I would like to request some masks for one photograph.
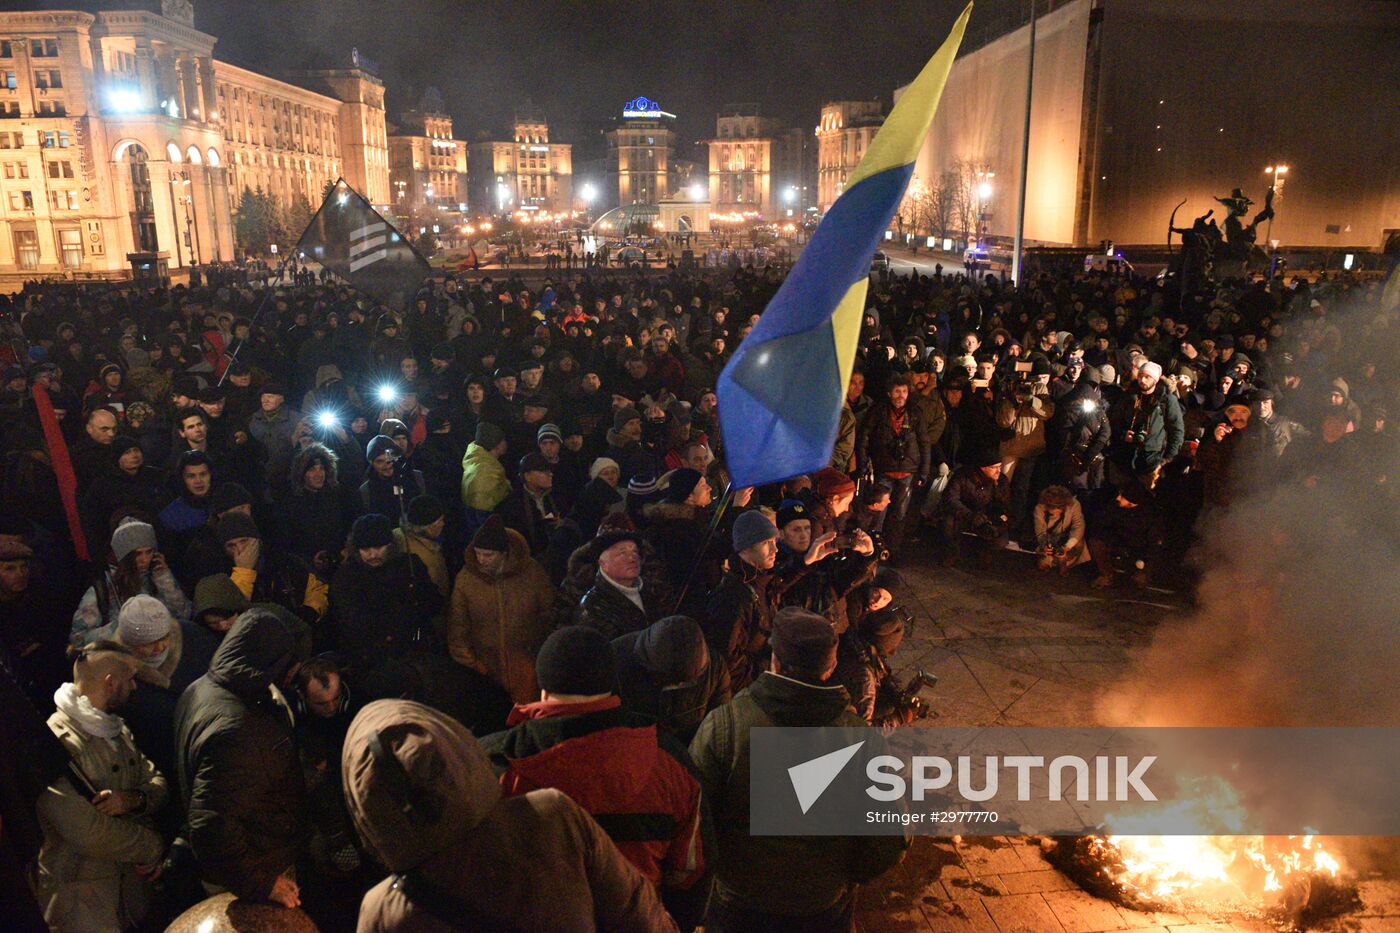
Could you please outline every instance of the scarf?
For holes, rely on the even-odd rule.
[[[92,737],[104,739],[115,747],[123,727],[122,719],[114,714],[97,709],[86,696],[81,695],[74,683],[69,682],[62,685],[54,695],[55,706],[86,734]]]
[[[641,593],[642,581],[639,577],[636,587],[627,587],[610,577],[600,569],[598,572],[607,582],[621,593],[633,603],[640,610],[646,612],[642,602]]]

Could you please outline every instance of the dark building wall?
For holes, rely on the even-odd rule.
[[[1102,32],[1099,159],[1094,181],[1089,241],[1162,242],[1172,207],[1185,198],[1176,223],[1217,207],[1213,199],[1239,186],[1261,206],[1269,182],[1264,167],[1280,163],[1289,167],[1272,232],[1283,244],[1381,247],[1383,231],[1400,225],[1400,3],[1321,0],[1224,3],[1199,0],[1105,0]]]

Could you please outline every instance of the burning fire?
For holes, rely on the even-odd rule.
[[[1199,835],[1146,835],[1141,819],[1127,813],[1108,819],[1109,833],[1081,838],[1075,845],[1073,858],[1084,886],[1136,908],[1156,910],[1268,911],[1294,918],[1329,901],[1345,907],[1346,899],[1333,897],[1343,866],[1316,835],[1270,836],[1244,834],[1247,812],[1234,788],[1224,779],[1215,777],[1184,780],[1194,788],[1175,804],[1179,824],[1199,830]]]

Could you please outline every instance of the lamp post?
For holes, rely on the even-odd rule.
[[[978,199],[975,237],[976,245],[981,246],[984,233],[984,223],[986,202],[990,200],[993,191],[993,187],[991,179],[995,177],[995,171],[977,171],[975,176],[979,179],[976,189]]]
[[[1286,164],[1274,164],[1266,167],[1265,173],[1270,176],[1270,207],[1281,197],[1289,168]],[[1277,262],[1276,255],[1277,250],[1271,235],[1273,219],[1273,213],[1272,208],[1266,229],[1266,239],[1270,246],[1270,280],[1274,276]]]

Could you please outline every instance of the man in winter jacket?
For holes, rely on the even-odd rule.
[[[598,569],[594,584],[584,595],[573,615],[575,623],[595,630],[610,640],[628,632],[639,631],[660,618],[666,607],[660,604],[660,595],[645,585],[642,575],[641,538],[633,531],[603,531],[595,540],[598,556]]]
[[[750,729],[762,726],[863,726],[866,722],[848,708],[851,699],[843,687],[827,683],[836,666],[837,636],[827,619],[793,606],[779,612],[772,625],[772,658],[767,670],[730,702],[707,715],[689,749],[719,829],[716,887],[706,924],[707,933],[763,929],[850,930],[857,886],[878,877],[901,860],[909,844],[905,836],[830,837],[757,837],[750,835]]]
[[[609,642],[593,629],[570,625],[551,634],[538,653],[537,668],[541,689],[538,701],[515,707],[509,720],[510,730],[483,738],[481,744],[490,758],[508,798],[551,786],[562,791],[594,817],[638,870],[661,890],[662,899],[683,930],[699,924],[708,895],[707,858],[699,782],[689,773],[686,751],[676,740],[659,732],[651,718],[625,710],[616,691],[616,674]]]
[[[703,625],[707,641],[723,659],[729,670],[732,687],[737,690],[748,685],[767,664],[766,654],[771,625],[776,609],[779,587],[774,585],[772,572],[777,556],[778,529],[759,511],[745,511],[736,519],[732,533],[732,542],[735,552],[727,572],[713,595]]]
[[[886,398],[873,406],[864,422],[858,438],[857,461],[862,472],[869,467],[877,478],[890,486],[892,495],[884,526],[885,539],[892,554],[897,554],[903,540],[905,520],[915,485],[922,488],[929,482],[932,446],[926,442],[929,435],[919,408],[909,403],[911,384],[908,374],[898,373],[890,377]]]
[[[1154,486],[1163,466],[1175,459],[1184,441],[1184,423],[1179,399],[1160,382],[1162,371],[1160,364],[1149,361],[1140,365],[1134,390],[1126,392],[1112,404],[1108,415],[1113,435],[1108,458],[1123,476],[1135,479],[1150,491]]]
[[[942,497],[936,517],[945,551],[945,560],[950,564],[960,556],[964,533],[972,533],[993,548],[1004,547],[1008,536],[1007,524],[1010,495],[1009,483],[1001,474],[1002,465],[998,454],[992,451],[982,451],[970,462],[958,469]]]
[[[62,685],[54,696],[57,709],[47,721],[88,786],[83,786],[76,777],[64,776],[38,799],[37,809],[46,840],[39,856],[37,895],[48,922],[54,930],[120,930],[139,925],[151,904],[150,876],[156,873],[166,845],[153,826],[151,816],[163,806],[167,796],[167,781],[137,747],[131,734],[115,711],[130,697],[140,662],[118,644],[98,640],[82,649],[73,664],[73,682]]]
[[[402,451],[392,438],[381,434],[371,439],[365,453],[369,464],[360,492],[361,505],[367,514],[375,513],[387,516],[391,522],[398,524],[409,501],[425,492],[423,477],[402,459]]]
[[[558,789],[541,789],[503,800],[502,788],[477,740],[460,723],[426,706],[402,700],[384,700],[369,704],[356,716],[346,736],[342,764],[351,819],[370,853],[393,873],[364,895],[357,928],[363,933],[391,933],[404,930],[491,929],[550,930],[559,933],[591,933],[600,929],[631,933],[665,933],[676,929],[651,884],[630,864],[585,810]]]
[[[467,548],[463,568],[458,572],[452,591],[446,638],[449,652],[454,661],[480,673],[507,691],[513,703],[529,703],[539,697],[535,669],[535,658],[550,629],[549,620],[556,593],[544,569],[530,557],[528,547],[518,532],[505,528],[498,516],[492,516],[478,531]]]
[[[305,792],[293,731],[291,710],[282,690],[289,685],[304,652],[287,616],[256,608],[243,613],[217,649],[207,673],[188,687],[175,708],[178,782],[187,807],[186,832],[205,884],[249,900],[273,901],[287,907],[299,906],[299,890],[290,873],[307,839]]]
[[[659,729],[688,744],[707,712],[730,701],[732,695],[728,670],[722,659],[706,642],[699,624],[689,617],[677,615],[661,619],[644,630],[623,635],[613,640],[611,644],[618,675],[618,691],[625,708],[654,718]]]
[[[467,527],[472,530],[478,529],[485,518],[510,494],[511,486],[501,461],[507,449],[505,437],[500,428],[489,422],[481,422],[477,428],[474,441],[467,447],[462,463],[461,499],[467,511]]]

